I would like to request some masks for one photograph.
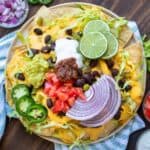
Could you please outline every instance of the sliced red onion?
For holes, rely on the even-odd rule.
[[[96,127],[104,124],[108,121],[112,119],[117,112],[120,106],[121,102],[121,98],[120,91],[115,89],[115,81],[110,77],[108,76],[106,77],[108,81],[110,84],[110,97],[108,102],[104,109],[96,116],[89,120],[83,121],[81,123],[82,125],[90,127]]]
[[[109,99],[110,88],[109,87],[109,83],[106,78],[105,76],[102,76],[95,84],[91,86],[91,87],[87,92],[92,94],[88,96],[86,101],[80,100],[81,99],[76,100],[75,104],[73,106],[66,114],[68,117],[78,120],[82,121],[84,120],[88,120],[96,116],[103,110],[107,103]],[[86,95],[88,95],[87,93]]]

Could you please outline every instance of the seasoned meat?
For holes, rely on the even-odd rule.
[[[69,59],[65,59],[60,61],[56,64],[56,74],[59,80],[63,82],[72,80],[77,79],[78,75],[78,65],[76,63],[76,59],[74,58],[67,58]]]

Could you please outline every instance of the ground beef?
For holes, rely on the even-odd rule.
[[[78,65],[76,63],[76,59],[74,58],[67,58],[69,59],[65,59],[60,61],[56,64],[56,74],[59,80],[63,82],[64,82],[72,80],[77,79],[78,75]]]

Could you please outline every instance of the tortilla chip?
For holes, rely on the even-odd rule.
[[[52,12],[59,17],[65,14],[65,15],[69,14],[67,15],[75,15],[81,12],[81,9],[80,8],[70,7],[61,7],[61,9],[59,8],[54,8],[53,7]]]
[[[142,59],[142,46],[140,42],[135,42],[137,43],[134,43],[125,48],[125,50],[127,50],[129,52],[131,60],[134,64],[139,65],[141,63]]]
[[[120,43],[122,47],[125,47],[129,42],[132,38],[133,34],[133,32],[129,29],[130,28],[126,26],[124,27],[123,28],[119,36],[119,40],[120,38],[119,43],[119,45]]]

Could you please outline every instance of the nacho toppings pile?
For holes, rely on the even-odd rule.
[[[70,144],[78,139],[81,142],[94,141],[109,134],[117,128],[125,123],[135,112],[141,101],[142,94],[140,80],[140,71],[138,68],[141,62],[141,55],[139,51],[135,54],[134,49],[141,51],[139,43],[128,44],[132,37],[132,33],[127,26],[127,21],[123,18],[113,18],[107,15],[97,7],[81,6],[80,8],[76,8],[74,13],[57,16],[58,10],[54,11],[53,17],[43,16],[38,14],[34,20],[26,36],[18,31],[17,35],[22,44],[16,48],[6,70],[6,75],[10,86],[8,90],[11,94],[10,99],[10,104],[16,111],[20,119],[28,129],[38,134],[55,137],[65,142]],[[45,14],[50,13],[48,9],[44,8]]]

